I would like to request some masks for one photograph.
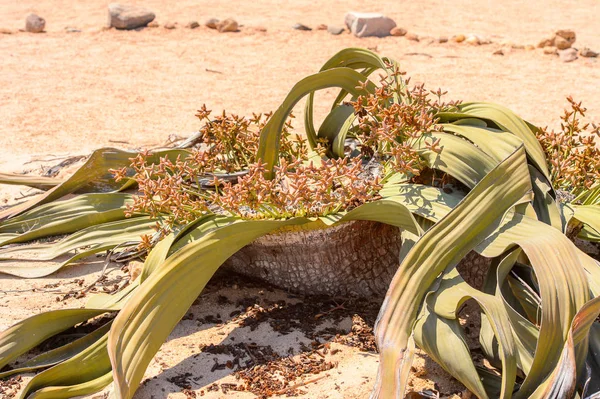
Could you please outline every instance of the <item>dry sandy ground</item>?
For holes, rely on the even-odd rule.
[[[499,2],[476,0],[405,2],[382,0],[367,6],[358,1],[330,1],[318,6],[309,1],[278,2],[273,0],[221,2],[147,0],[142,4],[156,12],[158,22],[179,22],[179,28],[171,31],[160,28],[126,32],[101,29],[106,22],[106,3],[92,0],[72,1],[60,0],[17,1],[0,0],[0,28],[15,30],[23,27],[25,15],[33,11],[47,19],[47,34],[0,34],[0,147],[4,156],[0,158],[0,170],[37,173],[61,160],[60,156],[86,154],[97,147],[110,146],[129,148],[154,147],[166,142],[171,133],[185,136],[199,127],[193,113],[204,103],[217,112],[223,109],[241,114],[273,110],[296,81],[319,69],[323,62],[340,49],[353,46],[368,47],[399,61],[415,82],[425,82],[430,89],[441,87],[454,99],[492,101],[506,105],[535,124],[556,126],[568,94],[587,105],[590,121],[600,121],[599,83],[600,63],[593,59],[581,59],[567,64],[536,50],[512,49],[509,44],[533,45],[556,29],[574,29],[578,36],[576,45],[600,50],[600,30],[597,23],[600,5],[596,0],[582,0],[575,3],[555,0],[523,2],[515,0]],[[284,355],[290,347],[299,352],[299,341],[311,342],[300,330],[282,336],[265,323],[252,332],[229,317],[231,306],[219,304],[215,292],[190,310],[197,317],[221,312],[224,323],[200,324],[188,319],[180,323],[148,369],[147,378],[154,378],[136,393],[136,398],[186,397],[181,388],[168,380],[190,371],[195,392],[205,391],[205,397],[255,397],[248,393],[206,392],[211,383],[232,381],[226,369],[210,373],[214,357],[200,351],[199,344],[233,341],[270,344]],[[348,34],[333,36],[324,31],[301,32],[290,29],[296,21],[315,27],[320,23],[341,26],[346,10],[383,11],[411,32],[430,38],[474,33],[491,39],[494,43],[483,47],[452,43],[439,44],[427,39],[416,42],[397,37],[358,39]],[[377,367],[377,355],[338,344],[331,344],[341,351],[326,358],[339,364],[323,378],[302,388],[306,398],[367,398]],[[23,318],[49,309],[82,305],[83,299],[56,300],[58,292],[0,292],[0,331]],[[101,261],[68,269],[44,279],[26,281],[4,276],[0,277],[1,290],[22,290],[59,283],[57,290],[66,291],[76,287],[76,278],[91,284],[101,268]],[[434,388],[434,382],[446,394],[460,392],[460,388],[428,361],[419,358],[419,369],[429,373],[416,380],[416,389]],[[239,33],[221,34],[203,27],[193,30],[182,28],[189,20],[203,21],[211,17],[235,17],[243,26]],[[228,287],[225,294],[234,302],[243,297],[262,296],[260,286],[238,290]],[[12,187],[0,189],[0,199],[12,204],[29,191]],[[285,292],[276,290],[267,294],[272,299],[287,298]],[[352,322],[346,316],[339,327],[348,330]],[[81,29],[80,33],[65,33],[66,26]],[[504,47],[504,56],[492,54]],[[331,91],[322,96],[331,100]],[[266,33],[254,28],[266,27]]]

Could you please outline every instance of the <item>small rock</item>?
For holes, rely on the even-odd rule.
[[[217,25],[219,22],[219,20],[215,18],[211,18],[205,22],[205,26],[206,26],[211,29],[217,29]]]
[[[72,27],[65,27],[65,31],[68,33],[80,33],[81,31],[82,30]]]
[[[324,24],[319,24],[316,29],[317,30],[327,30],[328,26]]]
[[[560,37],[566,40],[572,44],[574,44],[576,40],[576,33],[572,30],[559,30],[555,32],[555,38]]]
[[[551,46],[547,46],[543,48],[543,53],[549,55],[557,55],[557,51],[556,47]]]
[[[370,13],[350,12],[345,15],[345,23],[349,30],[357,37],[366,37],[371,36],[382,37],[389,36],[392,29],[396,27],[396,23],[390,18],[378,13]]]
[[[481,42],[478,36],[474,35],[470,35],[465,39],[465,43],[467,43],[473,45],[477,45],[481,44]]]
[[[239,27],[238,23],[234,19],[230,18],[227,19],[219,22],[216,27],[218,31],[222,33],[227,32],[237,32]]]
[[[195,29],[199,27],[201,25],[196,21],[190,21],[185,27],[189,29]]]
[[[255,31],[260,32],[267,32],[267,28],[263,26],[257,26],[253,28]]]
[[[300,23],[297,23],[293,25],[293,29],[297,30],[306,31],[312,31],[312,28],[309,27],[305,25]]]
[[[447,43],[448,41],[448,37],[446,36],[441,36],[437,39],[438,43]]]
[[[521,50],[525,49],[525,46],[523,45],[517,44],[513,44],[512,43],[511,48]]]
[[[159,27],[159,23],[157,21],[154,21],[150,22],[147,26],[147,27],[152,28],[157,28]]]
[[[393,36],[404,36],[407,34],[407,30],[403,28],[399,27],[395,27],[390,30],[390,35]]]
[[[574,61],[578,58],[577,54],[577,50],[573,48],[567,48],[569,49],[559,50],[558,53],[561,61],[566,62],[570,62]]]
[[[562,37],[558,36],[556,36],[554,42],[557,49],[562,50],[570,48],[572,44],[570,41]]]
[[[454,36],[453,39],[455,42],[460,43],[464,41],[465,41],[466,38],[465,35],[461,34]]]
[[[171,22],[168,22],[164,24],[164,28],[169,30],[176,29],[176,27],[175,23]]]
[[[535,50],[535,46],[531,45],[526,45],[525,48],[525,50],[531,51]]]
[[[497,55],[504,56],[504,52],[503,49],[499,49],[495,51],[494,50],[493,55]]]
[[[339,35],[344,32],[345,29],[343,27],[329,26],[328,26],[327,30],[330,34],[335,35]]]
[[[583,57],[589,58],[593,58],[598,57],[599,53],[592,50],[586,47],[582,48],[584,49],[579,50],[579,55]]]
[[[5,28],[0,28],[0,34],[13,34],[13,31],[9,29]]]
[[[416,41],[418,42],[420,40],[418,35],[413,33],[407,33],[405,36],[405,38],[411,41]]]
[[[550,38],[548,38],[544,39],[538,43],[537,47],[539,48],[543,48],[551,46],[554,46],[554,37]]]
[[[40,33],[44,31],[45,25],[45,20],[37,15],[35,14],[30,14],[26,19],[26,23],[25,30],[28,32],[36,33]]]
[[[147,26],[151,22],[155,19],[155,14],[147,9],[136,6],[124,5],[113,3],[108,6],[108,21],[109,27],[114,27],[117,29],[131,30]]]

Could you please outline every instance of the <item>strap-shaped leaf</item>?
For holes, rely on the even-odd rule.
[[[283,102],[269,120],[261,132],[260,140],[257,158],[266,164],[267,175],[272,177],[274,168],[278,161],[280,140],[281,133],[286,119],[298,101],[307,95],[318,90],[331,87],[340,87],[352,94],[357,95],[361,93],[374,91],[374,84],[366,79],[365,76],[354,70],[346,67],[330,69],[307,77],[296,83]],[[363,83],[366,85],[364,90],[359,87]]]
[[[463,201],[421,237],[404,259],[394,277],[382,306],[376,325],[376,337],[381,357],[373,398],[392,398],[403,397],[405,386],[399,386],[396,376],[398,372],[397,365],[401,363],[408,340],[419,309],[427,293],[439,274],[450,265],[454,265],[496,228],[503,214],[521,200],[526,193],[531,190],[524,150],[522,146],[494,169],[465,197]]]
[[[106,312],[104,309],[62,309],[39,314],[26,319],[14,325],[0,334],[0,368],[1,368],[47,339],[80,323]]]
[[[88,192],[101,192],[114,191],[120,189],[124,184],[115,182],[110,169],[115,169],[129,166],[131,162],[130,159],[138,154],[134,152],[130,152],[109,148],[105,148],[94,151],[87,161],[69,178],[36,198],[0,212],[0,221],[11,218],[38,206],[58,199],[75,192],[85,193]],[[189,151],[178,149],[171,149],[152,153],[148,158],[148,163],[158,163],[159,159],[166,156],[174,160],[178,156],[186,157]]]

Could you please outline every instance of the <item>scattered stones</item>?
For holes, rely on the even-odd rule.
[[[189,29],[195,29],[199,27],[201,25],[196,21],[190,21],[185,27]]]
[[[151,11],[145,8],[136,6],[124,5],[113,3],[108,6],[108,15],[109,27],[113,27],[117,29],[127,30],[131,30],[147,26],[151,22],[155,19],[155,14]]]
[[[227,20],[221,21],[216,24],[216,28],[219,32],[223,33],[228,32],[237,32],[239,27],[238,22],[231,18],[228,18]]]
[[[344,32],[345,29],[343,27],[329,26],[328,26],[327,30],[330,34],[335,35],[339,35]]]
[[[550,38],[544,39],[538,43],[538,48],[543,48],[553,46],[561,50],[570,48],[575,43],[576,39],[576,33],[572,30],[559,30]]]
[[[219,22],[219,20],[215,18],[210,18],[212,19],[208,19],[205,23],[205,27],[206,26],[211,29],[217,29],[217,25]]]
[[[585,47],[580,50],[579,51],[579,55],[582,57],[590,58],[594,58],[599,56],[599,53],[592,50],[586,47]]]
[[[27,32],[36,33],[40,33],[44,31],[45,25],[45,20],[37,15],[35,14],[30,14],[26,19],[26,24],[25,29]]]
[[[461,34],[454,36],[453,39],[456,43],[460,43],[466,40],[466,39],[465,35]]]
[[[557,55],[557,51],[556,47],[552,46],[545,46],[543,49],[543,53],[549,55]]]
[[[440,36],[437,40],[438,43],[447,43],[448,41],[448,37],[446,36]]]
[[[316,29],[317,30],[327,30],[328,28],[328,26],[324,24],[319,24]]]
[[[403,28],[399,27],[395,27],[390,30],[390,35],[393,36],[404,36],[407,34],[407,30]]]
[[[405,38],[411,41],[417,41],[417,43],[420,39],[418,35],[414,33],[407,33],[405,36]]]
[[[312,28],[309,27],[305,25],[300,23],[297,23],[293,25],[293,29],[303,31],[312,31]]]
[[[570,62],[574,61],[578,58],[577,54],[577,50],[573,48],[567,48],[569,49],[559,50],[558,49],[558,53],[561,61],[566,62]]]
[[[390,18],[378,13],[370,13],[348,12],[345,17],[345,23],[349,30],[357,37],[366,37],[371,36],[382,37],[389,36],[392,29],[396,27],[396,23]]]
[[[159,23],[157,21],[153,21],[151,22],[146,26],[149,28],[157,28],[159,27]]]
[[[171,22],[168,22],[164,24],[164,28],[169,30],[176,29],[176,27],[175,23]]]

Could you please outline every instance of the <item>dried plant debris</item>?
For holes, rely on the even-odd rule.
[[[0,397],[6,399],[10,399],[16,397],[17,393],[20,391],[22,382],[22,376],[17,376],[4,380],[0,380]]]

